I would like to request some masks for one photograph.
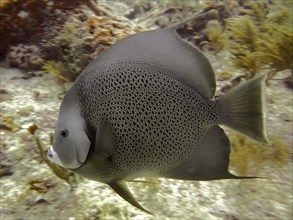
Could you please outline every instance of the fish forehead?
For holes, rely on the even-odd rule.
[[[183,161],[191,152],[194,147],[201,138],[212,121],[216,121],[217,117],[212,117],[214,110],[212,102],[202,97],[190,88],[171,78],[164,74],[164,70],[156,67],[127,65],[123,64],[100,68],[94,72],[87,74],[80,86],[82,111],[87,121],[91,122],[95,128],[98,124],[100,116],[105,118],[113,129],[117,139],[117,151],[113,157],[122,170],[130,170],[134,172],[139,172],[143,170],[150,171],[158,173]],[[84,86],[92,89],[83,89]]]

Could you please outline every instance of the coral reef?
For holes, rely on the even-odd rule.
[[[7,53],[7,61],[9,65],[29,69],[38,69],[49,70],[64,79],[74,81],[85,65],[118,39],[143,29],[134,27],[124,18],[116,16],[103,7],[110,8],[105,2],[99,4],[94,0],[73,1],[69,6],[66,1],[32,0],[17,0],[15,1],[3,1],[0,6],[0,16],[1,38],[0,57]],[[224,0],[219,3],[207,1],[203,3],[197,3],[190,1],[178,2],[171,1],[157,2],[139,1],[135,3],[127,3],[133,7],[121,14],[147,28],[151,26],[165,27],[184,19],[195,17],[194,13],[199,10],[203,13],[208,13],[195,19],[180,29],[179,34],[184,38],[201,49],[206,48],[217,53],[223,50],[228,44],[232,59],[235,66],[244,69],[246,78],[250,78],[263,70],[267,70],[270,79],[278,72],[287,69],[293,71],[292,56],[292,32],[291,25],[292,15],[285,4],[291,4],[284,0],[280,3],[276,1],[262,0],[257,2],[248,0],[244,1]],[[158,11],[158,6],[164,10]]]
[[[108,18],[104,16],[91,16],[85,21],[86,31],[90,34],[91,34],[94,41],[94,45],[97,46],[102,45],[109,46],[116,42],[118,40],[123,38],[127,36],[131,33],[131,29],[129,27],[118,22]]]
[[[187,18],[191,18],[196,11],[196,9],[202,8],[202,5],[196,1],[177,1],[168,0],[164,1],[140,1],[142,2],[137,1],[125,14],[126,17],[137,22],[142,26],[148,29],[148,28],[156,26],[160,28],[166,27],[178,22],[179,20],[183,20]]]
[[[73,12],[71,11],[78,7],[86,1],[81,1],[73,0],[69,5],[67,1],[61,0],[16,0],[14,1],[1,1],[0,8],[0,30],[1,34],[0,39],[1,43],[0,48],[0,56],[5,55],[6,51],[10,46],[14,46],[20,43],[26,43],[39,42],[43,35],[46,29],[48,29],[51,27],[60,25],[66,21],[68,13],[69,14]]]
[[[46,61],[43,64],[43,70],[47,71],[70,81],[74,81],[74,80],[85,66],[89,63],[90,59],[89,55],[89,51],[94,50],[91,46],[86,52],[88,41],[89,36],[81,28],[81,23],[77,21],[66,21],[60,30],[59,26],[48,35],[46,37],[41,44],[42,50],[42,55]]]
[[[266,177],[262,179],[210,181],[181,181],[159,178],[147,178],[145,183],[156,182],[152,184],[129,183],[130,188],[144,205],[155,212],[155,216],[148,216],[130,207],[103,184],[85,179],[78,181],[77,187],[72,190],[67,183],[71,178],[58,167],[51,169],[45,160],[45,153],[50,141],[46,141],[55,124],[61,99],[77,72],[77,67],[71,67],[68,62],[80,67],[104,50],[118,38],[143,29],[153,29],[166,26],[194,17],[202,12],[208,12],[206,16],[201,17],[183,27],[180,34],[186,39],[204,50],[217,73],[218,85],[222,88],[221,95],[244,79],[242,75],[244,69],[246,77],[252,77],[247,69],[232,65],[237,57],[230,58],[230,50],[224,49],[215,54],[213,50],[220,48],[217,44],[222,42],[208,37],[207,26],[216,22],[217,34],[226,34],[231,45],[237,45],[229,31],[228,20],[232,17],[247,17],[258,31],[259,44],[256,57],[260,63],[260,70],[256,74],[271,71],[274,66],[287,66],[285,71],[278,72],[277,79],[287,77],[290,73],[290,66],[284,58],[290,59],[289,51],[291,46],[290,35],[286,34],[291,31],[285,23],[291,19],[292,13],[283,1],[269,0],[259,8],[263,11],[268,5],[269,11],[265,12],[266,19],[262,20],[259,12],[249,12],[253,6],[248,6],[254,2],[247,0],[190,1],[156,0],[152,1],[140,0],[110,0],[98,0],[99,5],[93,0],[70,1],[58,0],[1,0],[0,5],[1,56],[13,46],[22,48],[36,46],[41,53],[40,57],[43,61],[41,67],[44,71],[34,71],[26,76],[17,69],[7,68],[1,63],[1,78],[0,99],[1,109],[0,130],[0,181],[1,201],[0,210],[2,219],[184,219],[292,219],[292,106],[291,91],[283,85],[281,80],[271,80],[266,89],[267,98],[267,129],[271,142],[269,146],[261,145],[228,129],[229,138],[231,142],[231,171],[242,175]],[[286,79],[287,85],[292,87],[292,76]],[[268,43],[278,37],[281,39],[279,43]],[[130,22],[121,16],[129,15]],[[32,11],[33,5],[38,6],[38,10]],[[27,125],[38,124],[39,128]],[[223,88],[221,83],[230,85]],[[265,55],[259,53],[261,47]],[[37,14],[43,16],[39,21]],[[36,68],[29,64],[28,68]],[[271,21],[274,25],[269,27]]]
[[[206,1],[200,13],[190,16],[190,18],[194,17],[194,19],[188,24],[179,31],[182,37],[187,39],[188,41],[196,46],[201,49],[207,49],[215,51],[217,53],[226,48],[228,44],[228,37],[225,25],[226,19],[233,17],[238,15],[240,10],[240,6],[238,2],[234,0],[224,0],[218,3],[214,2]]]
[[[83,68],[94,58],[106,48],[116,41],[132,33],[129,25],[121,22],[110,13],[100,7],[92,0],[74,1],[69,4],[65,1],[56,1],[42,0],[38,1],[19,0],[15,1],[2,3],[0,9],[0,17],[1,33],[5,33],[1,37],[0,56],[4,56],[8,50],[6,57],[8,65],[15,66],[26,69],[47,70],[55,70],[60,72],[58,75],[70,81],[74,81]]]
[[[113,20],[105,16],[99,16],[87,15],[82,9],[78,14],[71,17],[62,27],[52,31],[41,44],[43,51],[42,55],[45,60],[47,60],[43,65],[43,70],[53,73],[61,78],[66,79],[73,82],[75,79],[86,65],[108,47],[118,40],[132,33],[130,27]]]
[[[40,69],[41,66],[44,61],[41,57],[41,52],[39,48],[35,45],[27,45],[19,44],[16,46],[12,46],[10,47],[8,53],[7,51],[6,61],[10,67],[19,67],[25,69]]]

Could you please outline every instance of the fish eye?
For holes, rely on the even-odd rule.
[[[60,134],[60,136],[65,138],[66,137],[69,135],[69,131],[67,130],[61,130],[59,134]]]

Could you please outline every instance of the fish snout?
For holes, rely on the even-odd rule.
[[[64,166],[60,160],[57,153],[55,152],[52,146],[49,147],[51,148],[49,148],[47,153],[47,157],[50,161],[59,165],[63,167],[64,167]]]

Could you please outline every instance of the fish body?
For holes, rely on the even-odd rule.
[[[218,104],[212,100],[205,99],[195,91],[176,80],[165,75],[150,65],[141,63],[124,63],[123,61],[116,63],[111,68],[102,65],[97,69],[100,77],[96,77],[96,72],[89,73],[80,78],[82,82],[77,89],[79,93],[81,113],[85,116],[85,120],[90,122],[90,125],[95,128],[99,127],[100,119],[104,120],[114,133],[116,142],[116,150],[109,161],[101,164],[93,162],[90,169],[84,166],[84,170],[89,170],[94,169],[96,178],[100,178],[101,181],[110,181],[114,178],[124,178],[129,177],[133,178],[143,176],[161,176],[171,168],[180,164],[190,155],[208,129],[221,121],[221,113]],[[93,85],[94,80],[94,85],[98,85],[95,90],[90,91],[86,88]],[[132,71],[134,66],[138,66],[135,75]],[[90,106],[98,106],[93,108]]]
[[[64,97],[60,109],[58,121],[56,126],[54,142],[48,153],[49,159],[86,177],[109,185],[120,195],[132,204],[145,211],[135,200],[127,189],[123,181],[148,176],[153,176],[187,180],[206,180],[236,178],[244,178],[230,174],[228,170],[230,150],[230,143],[224,132],[218,125],[226,125],[255,139],[262,142],[267,142],[265,133],[263,108],[264,96],[264,76],[253,79],[237,87],[224,96],[217,99],[213,98],[216,88],[215,75],[209,61],[199,50],[182,40],[176,33],[178,26],[136,34],[119,41],[87,66]]]

